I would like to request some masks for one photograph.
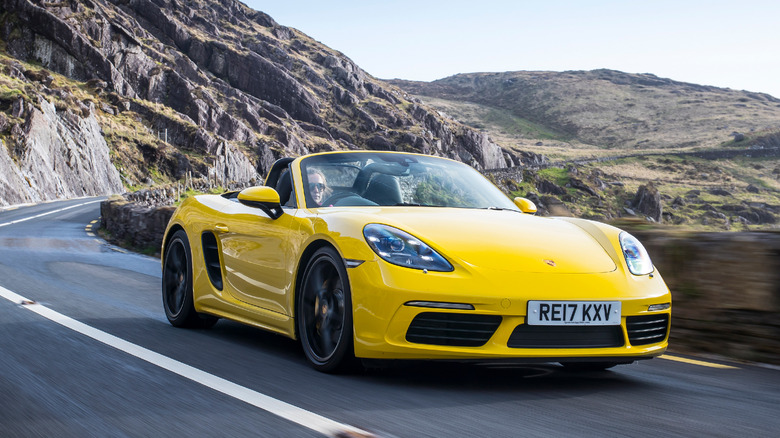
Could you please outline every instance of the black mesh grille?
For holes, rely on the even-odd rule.
[[[214,234],[210,232],[204,232],[202,235],[202,240],[204,259],[207,272],[210,279],[215,288],[221,291],[223,286],[222,277],[218,246],[216,238]]]
[[[666,337],[668,333],[669,323],[669,314],[659,314],[655,315],[631,316],[626,318],[627,322],[627,329],[630,345],[644,345],[662,342]]]
[[[484,345],[490,338],[501,323],[501,316],[426,312],[416,316],[410,325],[406,335],[406,340],[413,343],[437,345],[462,346],[476,347]]]
[[[594,348],[619,347],[625,344],[622,332],[621,326],[546,326],[522,324],[516,327],[508,340],[508,347],[513,348]]]

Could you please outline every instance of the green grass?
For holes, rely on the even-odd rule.
[[[557,185],[563,187],[570,182],[571,176],[570,178],[569,172],[565,169],[557,167],[551,167],[549,168],[543,169],[538,172],[538,175],[543,178],[547,179],[553,182]]]
[[[486,111],[481,117],[486,125],[493,125],[504,131],[510,135],[526,138],[567,141],[569,137],[551,130],[541,125],[516,116],[507,110],[485,107]],[[479,126],[480,129],[486,126]]]

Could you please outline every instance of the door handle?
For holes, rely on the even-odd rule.
[[[225,233],[229,232],[229,228],[227,225],[221,224],[217,224],[216,226],[215,224],[214,230],[218,233]]]

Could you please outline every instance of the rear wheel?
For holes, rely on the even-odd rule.
[[[307,264],[297,297],[297,318],[298,331],[306,358],[316,370],[331,373],[345,371],[351,368],[355,361],[354,356],[351,295],[346,270],[340,256],[333,248],[323,247],[315,252]]]
[[[182,229],[175,232],[166,246],[164,257],[162,280],[162,300],[167,319],[175,327],[207,328],[213,326],[217,321],[216,317],[200,314],[195,311],[193,302],[192,259],[189,242],[186,234]]]

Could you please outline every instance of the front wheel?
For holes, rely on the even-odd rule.
[[[323,247],[316,251],[307,263],[297,297],[297,326],[303,349],[307,359],[314,368],[323,372],[332,373],[344,371],[350,368],[355,361],[354,357],[351,294],[346,270],[339,254],[332,247]]]
[[[188,239],[184,230],[177,230],[166,246],[164,257],[162,277],[162,295],[163,305],[167,318],[172,325],[178,327],[205,328],[213,326],[217,321],[216,317],[200,314],[195,311],[193,301],[192,258]]]

